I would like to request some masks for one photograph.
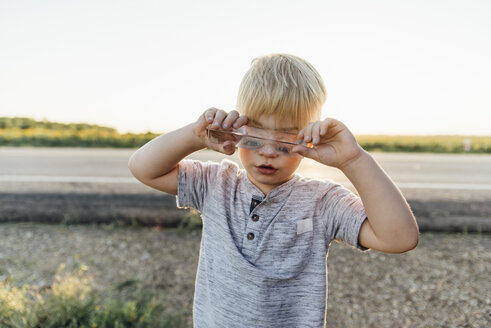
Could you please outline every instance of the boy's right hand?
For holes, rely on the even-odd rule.
[[[222,110],[212,107],[205,111],[194,124],[193,129],[196,138],[202,143],[203,147],[208,147],[214,150],[231,156],[235,151],[235,144],[231,141],[227,141],[223,143],[219,144],[209,142],[207,135],[206,129],[209,125],[212,128],[218,128],[231,131],[233,129],[237,129],[248,123],[248,117],[241,115],[235,110],[231,111],[228,113]]]

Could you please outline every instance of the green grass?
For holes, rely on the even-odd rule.
[[[188,232],[202,229],[202,220],[200,212],[194,209],[190,209],[188,213],[184,215],[177,228],[178,233],[184,233]]]
[[[61,266],[53,279],[52,285],[47,288],[38,288],[30,285],[16,286],[13,281],[8,279],[0,282],[0,327],[11,328],[73,328],[77,327],[106,328],[120,328],[127,327],[142,328],[146,327],[171,328],[184,327],[184,315],[180,313],[172,314],[166,314],[163,307],[150,293],[135,289],[136,281],[128,281],[120,284],[108,297],[104,297],[92,287],[92,280],[86,265],[81,265],[78,271],[68,274],[63,273],[64,266]]]
[[[29,118],[17,117],[0,117],[0,146],[69,147],[89,147],[138,148],[159,135],[151,132],[140,134],[127,133],[123,134],[118,133],[116,129],[107,127],[82,123],[72,123],[68,124],[46,121],[37,121]],[[491,153],[491,136],[467,136],[445,135],[410,136],[364,135],[358,135],[357,139],[361,146],[368,151],[399,152],[461,153]],[[466,139],[470,140],[471,146],[468,152],[464,146]]]
[[[368,151],[399,152],[420,152],[443,153],[491,153],[491,137],[487,136],[468,136],[446,135],[418,136],[398,136],[376,135],[361,135],[356,138],[362,147]],[[465,142],[470,142],[470,148],[466,151],[465,146]]]
[[[81,123],[71,123],[69,124],[45,121],[37,121],[29,118],[15,117],[0,117],[0,146],[68,147],[101,147],[124,148],[134,148],[139,147],[159,135],[149,132],[140,134],[128,133],[122,134],[118,133],[116,129],[96,125],[92,125]]]

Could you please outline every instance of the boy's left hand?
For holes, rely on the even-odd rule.
[[[310,148],[303,146],[295,146],[293,151],[298,153],[305,157],[311,158],[323,164],[341,169],[358,158],[363,154],[364,150],[357,142],[354,136],[348,128],[341,122],[332,118],[328,118],[322,121],[312,122],[298,133],[298,138],[308,143],[312,143],[314,147]]]

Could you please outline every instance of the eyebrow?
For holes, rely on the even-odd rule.
[[[292,128],[282,128],[274,129],[275,131],[286,132],[298,131],[299,130],[295,127],[290,127]],[[251,120],[249,125],[255,127],[263,128],[263,126],[260,122],[253,120]]]

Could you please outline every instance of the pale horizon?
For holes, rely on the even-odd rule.
[[[442,135],[491,136],[491,19],[491,1],[365,1],[357,0],[335,1],[250,1],[246,3],[216,0],[204,2],[184,1],[88,1],[80,2],[19,0],[14,2],[0,1],[0,116],[22,117],[66,123],[86,123],[112,127],[123,133],[168,132],[195,121],[202,112],[211,106],[232,111],[241,79],[254,57],[274,53],[290,53],[305,58],[319,71],[327,87],[328,98],[323,110],[323,117],[333,117],[345,123],[355,135]]]
[[[43,121],[45,120],[51,122],[65,124],[84,124],[97,125],[103,127],[112,128],[116,130],[120,134],[130,133],[141,134],[150,133],[157,134],[161,134],[168,133],[174,130],[164,131],[153,131],[149,130],[132,132],[133,131],[120,131],[117,127],[108,125],[104,125],[97,123],[83,122],[61,121],[54,121],[50,120],[45,117],[38,119],[32,117],[20,116],[5,116],[11,118],[17,117],[33,119],[37,121]],[[416,136],[414,137],[423,136],[451,136],[474,137],[491,137],[491,131],[487,134],[427,134],[423,133],[419,134],[392,134],[370,133],[354,133],[355,135],[360,136],[378,136],[376,135],[385,136]]]

